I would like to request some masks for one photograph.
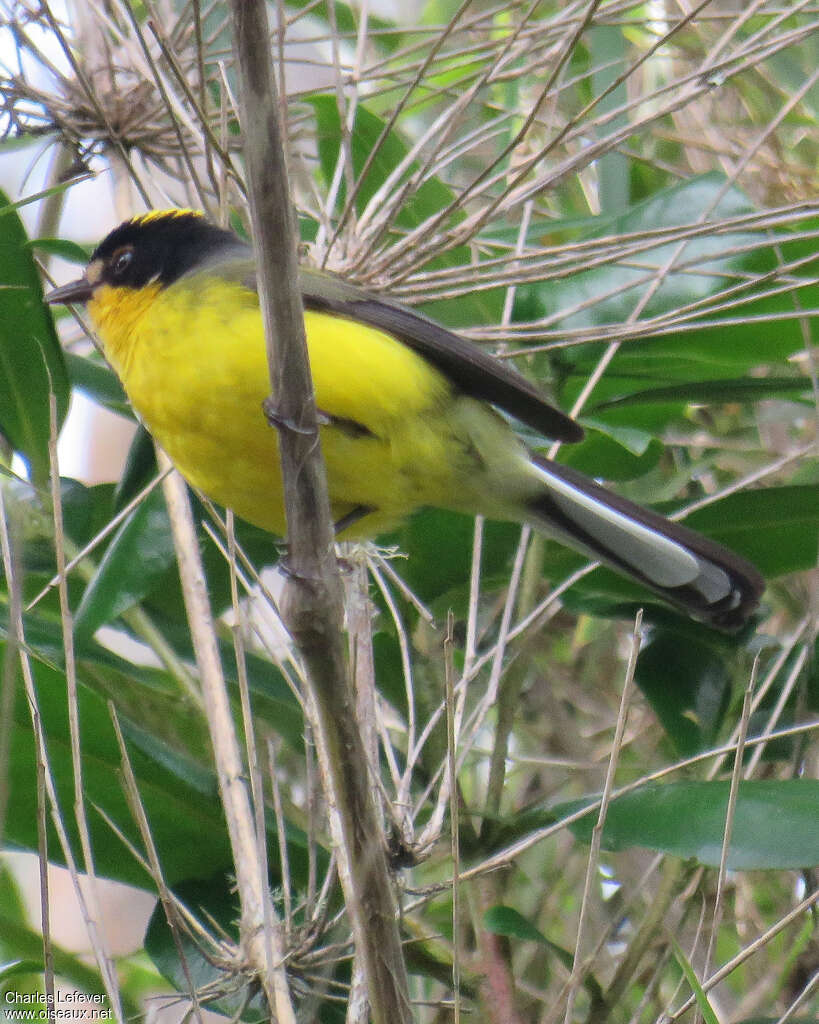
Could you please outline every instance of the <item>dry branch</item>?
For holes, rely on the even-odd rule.
[[[334,538],[304,331],[304,323],[297,274],[296,239],[279,106],[268,43],[266,4],[254,1],[232,0],[231,10],[241,95],[244,150],[257,257],[259,287],[271,372],[270,418],[278,429],[287,521],[289,581],[285,620],[304,661],[315,712],[317,743],[331,805],[337,816],[341,876],[356,943],[366,977],[372,1017],[376,1024],[400,1024],[411,1021],[407,982],[382,829],[372,787],[368,762],[358,728],[342,630],[343,616],[342,590],[334,550]]]

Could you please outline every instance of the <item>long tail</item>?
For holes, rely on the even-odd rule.
[[[691,616],[723,630],[734,630],[743,625],[757,606],[765,585],[762,577],[753,565],[727,549],[697,533],[608,491],[577,471],[532,454],[532,464],[544,486],[543,492],[528,503],[532,524],[557,537],[574,548],[633,578]]]

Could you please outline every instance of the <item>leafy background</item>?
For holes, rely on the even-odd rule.
[[[417,305],[517,364],[586,426],[586,441],[555,456],[684,521],[754,560],[770,583],[756,627],[729,638],[681,619],[639,588],[520,528],[426,510],[370,551],[349,551],[354,668],[363,693],[373,686],[365,726],[376,739],[417,1020],[439,1022],[468,1009],[482,1021],[656,1021],[684,1011],[710,1020],[813,1020],[819,1007],[819,954],[814,921],[819,840],[816,736],[817,386],[813,352],[817,290],[816,12],[809,3],[701,4],[692,17],[676,3],[432,4],[376,15],[365,6],[285,4],[285,55],[293,168],[302,235],[310,259]],[[62,215],[92,176],[122,219],[146,206],[199,205],[247,230],[229,38],[223,5],[115,3],[91,26],[78,6],[4,4],[0,162],[26,151],[52,162],[42,190],[26,182],[0,198],[0,430],[3,440],[2,694],[0,698],[0,821],[4,845],[162,896],[139,949],[113,958],[95,936],[96,966],[42,938],[10,869],[0,875],[0,982],[9,992],[41,988],[47,949],[59,977],[139,1018],[157,1007],[145,994],[178,989],[177,1016],[193,1004],[254,1021],[266,1013],[235,957],[237,933],[230,847],[221,811],[168,522],[150,439],[139,429],[116,482],[57,481],[51,441],[65,421],[70,393],[131,418],[119,385],[69,314],[56,327],[42,301],[41,271],[82,263],[96,238],[62,231]],[[256,574],[279,559],[277,541],[236,523],[241,606],[235,599],[222,514],[200,501],[196,514],[224,665],[238,719],[241,681],[247,678],[257,743],[265,752],[265,825],[275,903],[287,924],[293,986],[304,1020],[345,1020],[350,938],[332,858],[298,671],[271,622],[277,616]],[[447,671],[456,684],[457,852],[451,846],[444,697]],[[636,610],[643,609],[643,639],[632,682],[627,665]],[[603,792],[611,796],[601,836],[593,832]],[[629,714],[613,746],[625,679]],[[192,916],[165,915],[170,890]]]

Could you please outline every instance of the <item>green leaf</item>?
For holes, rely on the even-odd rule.
[[[586,434],[582,444],[561,446],[557,460],[593,477],[602,477],[607,481],[631,480],[645,475],[657,466],[664,450],[660,440],[654,439],[638,453],[619,441],[616,436],[610,436],[612,432],[595,430],[584,423]]]
[[[698,979],[691,963],[673,936],[668,935],[676,959],[692,990],[701,1013],[706,1024],[721,1024],[707,996]]]
[[[552,945],[542,932],[512,907],[503,905],[494,905],[485,912],[483,920],[484,927],[491,933],[519,939],[523,941],[534,941],[551,949]],[[571,968],[572,959],[570,955],[567,966]],[[567,952],[560,949],[561,954]]]
[[[142,423],[138,422],[135,432],[131,441],[121,476],[116,485],[114,500],[114,507],[118,510],[126,506],[158,473],[155,444],[152,437]]]
[[[0,965],[0,982],[12,977],[39,973],[43,970],[42,961],[16,959]],[[38,936],[40,943],[42,946],[42,938]],[[12,945],[17,947],[12,938]]]
[[[38,203],[52,196],[61,195],[76,185],[93,178],[95,174],[89,170],[86,165],[80,164],[76,166],[76,173],[57,184],[26,195],[18,200],[11,202],[6,199],[4,204],[0,204],[0,218],[21,209],[26,206]],[[20,146],[24,147],[31,144],[36,136],[24,136],[18,139]],[[7,141],[4,145],[0,146],[0,150],[15,149],[14,143]]]
[[[84,266],[89,262],[91,255],[90,250],[73,241],[59,238],[43,238],[31,239],[28,244],[34,251],[49,255],[57,256],[67,261]]]
[[[145,938],[145,949],[158,971],[181,994],[189,993],[191,985],[200,993],[210,988],[219,996],[204,1003],[210,1010],[255,1024],[269,1018],[269,1011],[265,1012],[261,991],[227,984],[228,969],[203,954],[201,943],[193,939],[186,930],[170,930],[162,903],[158,903],[149,923]],[[226,875],[215,875],[208,880],[188,880],[180,882],[174,887],[176,895],[212,934],[214,924],[238,942],[238,923],[240,910],[234,882]]]
[[[69,387],[63,355],[51,318],[42,301],[42,286],[22,222],[4,194],[0,191],[0,379],[3,383],[0,401],[0,433],[5,435],[13,449],[25,457],[35,481],[42,483],[47,480],[49,472],[48,444],[50,433],[49,395],[53,390],[57,401],[57,428],[61,424],[68,407]]]
[[[229,966],[203,954],[203,944],[190,936],[186,929],[172,931],[168,924],[163,906],[158,903],[149,923],[145,938],[145,950],[159,971],[178,992],[189,993],[191,983],[200,994],[200,1001],[211,1010],[251,1024],[270,1020],[270,1014],[257,985],[237,986]],[[224,875],[216,875],[206,880],[184,880],[174,887],[175,894],[212,935],[228,934],[236,943],[239,939],[238,924],[240,913],[234,878]],[[345,1006],[328,1000],[317,1013],[313,994],[308,986],[306,992],[311,1011],[308,1018],[299,1014],[299,1019],[314,1021],[318,1024],[344,1024]],[[324,968],[337,983],[349,983],[350,969],[342,957],[335,969]],[[214,994],[210,999],[203,998],[208,991]],[[335,905],[338,899],[331,894],[331,899]]]
[[[574,957],[572,953],[545,937],[542,932],[538,929],[514,908],[504,905],[494,905],[485,912],[483,920],[484,927],[491,933],[517,939],[521,941],[530,941],[538,943],[550,951],[567,971],[571,972],[574,962]],[[593,1004],[603,999],[603,991],[596,979],[589,974],[585,974],[583,983],[591,998]],[[543,983],[547,983],[548,977]]]
[[[229,568],[224,554],[200,524],[204,522],[212,523],[212,517],[199,500],[193,497],[194,520],[199,526],[198,532],[211,603],[219,614],[231,605]],[[236,519],[235,528],[237,543],[249,560],[258,568],[275,565],[279,560],[282,542],[266,531]],[[150,607],[187,631],[187,622],[176,570],[171,566],[166,575],[154,589],[147,600]],[[221,535],[217,527],[216,536]],[[217,507],[217,512],[225,513]]]
[[[438,599],[442,606],[442,613],[446,615],[446,605],[451,604],[458,613],[466,608],[474,531],[474,518],[436,509],[429,509],[413,515],[403,528],[394,535],[400,551],[406,553],[407,559],[401,568],[402,576],[423,601],[428,602]],[[496,573],[506,573],[520,534],[520,526],[508,523],[486,522],[485,528],[482,565],[484,580]],[[387,544],[392,538],[385,538]]]
[[[375,114],[364,104],[358,103],[354,123],[350,133],[354,178],[359,185],[356,195],[356,208],[360,215],[410,150],[398,131],[388,128],[386,121]],[[468,324],[496,321],[500,313],[503,290],[481,291],[453,300],[440,300],[423,307],[430,315],[454,328]],[[334,96],[318,94],[307,98],[316,114],[319,161],[322,174],[328,187],[333,178],[344,138],[337,102]],[[427,177],[421,185],[413,190],[394,218],[397,229],[411,230],[432,216],[449,207],[455,200],[455,192],[437,178]],[[471,257],[470,250],[463,246],[428,261],[427,268],[467,264]],[[346,184],[343,180],[338,195],[338,211],[344,208]],[[450,217],[455,224],[464,218],[463,211],[454,210]],[[417,163],[411,163],[408,174],[418,169]],[[367,162],[375,151],[376,155],[367,168]]]
[[[66,353],[66,362],[72,385],[102,405],[114,411],[133,419],[133,414],[122,386],[113,371],[101,361],[92,357],[85,357],[72,353]]]
[[[25,525],[21,533],[23,565],[28,573],[46,575],[49,579],[56,571],[53,537],[53,527],[49,513],[45,511],[39,494],[28,485],[24,487],[8,488],[5,497],[17,520]],[[88,487],[71,478],[61,478],[60,491],[64,526],[67,536],[76,548],[84,547],[111,520],[113,484],[101,484]],[[69,579],[69,588],[76,586],[75,573]],[[105,545],[104,540],[95,553],[98,558]],[[36,581],[26,580],[27,585],[36,585]]]
[[[629,58],[627,37],[621,26],[600,24],[590,28],[587,35],[593,70],[592,77],[594,95],[601,98],[598,108],[600,115],[611,113],[619,107],[625,108],[628,102],[627,81],[616,82]],[[605,212],[620,211],[628,205],[630,191],[630,159],[615,148],[604,154],[596,161],[600,208]],[[598,136],[604,138],[609,131],[627,126],[628,121],[627,114],[621,112],[608,123],[598,129]]]
[[[138,602],[151,591],[175,560],[174,546],[162,491],[157,487],[135,508],[118,529],[84,595],[74,619],[75,632],[81,638],[90,636],[98,628]]]
[[[356,210],[362,214],[369,202],[407,155],[408,147],[397,131],[387,128],[387,122],[370,111],[365,104],[359,103],[356,108],[355,118],[351,133],[353,170],[356,182],[361,181],[356,197]],[[316,113],[319,128],[318,137],[319,162],[327,186],[332,182],[341,149],[342,130],[337,100],[334,95],[320,94],[307,97]],[[415,228],[429,216],[447,207],[455,199],[452,190],[435,178],[428,178],[416,189],[398,212],[395,223],[402,228]],[[377,144],[378,149],[362,181],[361,174]],[[343,208],[346,191],[343,185],[339,192],[339,206]],[[417,164],[412,163],[410,171],[417,170]]]
[[[633,257],[622,262],[600,266],[542,286],[533,286],[538,299],[550,314],[583,306],[579,311],[569,313],[560,323],[567,328],[626,322],[646,286],[646,275],[665,265],[678,248],[678,243],[672,242],[640,252],[637,267]],[[674,185],[633,206],[619,216],[589,220],[585,238],[648,232],[696,223],[699,217],[707,215],[713,223],[752,212],[753,206],[744,194],[718,173],[709,173]],[[723,255],[736,247],[757,240],[754,232],[705,235],[687,241],[679,262],[696,262],[698,269],[671,270],[652,295],[642,317],[647,318],[715,293],[725,285],[721,273],[737,267],[738,257]],[[560,231],[560,224],[549,224],[550,232]]]
[[[784,382],[776,370],[769,385],[764,377],[743,383],[739,376],[763,364],[779,365],[804,346],[800,323],[792,314],[800,308],[815,309],[819,303],[815,239],[794,234],[744,229],[703,235],[686,241],[674,266],[652,293],[641,317],[646,320],[696,303],[713,326],[686,325],[686,329],[631,341],[620,349],[592,396],[595,414],[612,422],[660,428],[691,402],[735,401],[763,395],[769,388],[780,394],[799,385]],[[641,252],[636,260],[632,258],[518,289],[516,319],[565,314],[560,324],[570,329],[624,323],[648,289],[646,277],[678,254],[678,243],[669,243]],[[714,223],[754,211],[746,195],[716,172],[667,187],[617,217],[534,224],[532,230],[550,238],[592,238],[686,226],[702,218]],[[601,353],[601,343],[573,347],[563,359],[571,362],[560,402],[569,406],[582,388]],[[737,279],[748,281],[747,302],[738,308],[710,312],[707,303]],[[792,290],[764,296],[771,283],[765,276],[775,272],[783,261],[800,261]],[[816,225],[801,223],[799,231],[809,235]],[[751,318],[764,316],[774,322],[761,324]],[[632,387],[623,387],[628,374],[634,377]],[[631,415],[611,419],[615,411]],[[639,399],[629,398],[634,392],[644,392]],[[538,360],[548,369],[549,357]],[[653,407],[653,420],[645,418]]]
[[[751,560],[767,578],[774,577],[815,567],[819,550],[819,485],[796,485],[749,490],[730,495],[698,510],[685,518],[684,524],[725,544]]]
[[[659,628],[652,631],[649,641],[642,647],[635,671],[635,681],[650,703],[666,731],[672,739],[679,754],[688,756],[713,745],[729,704],[732,676],[725,646],[714,631],[695,627],[681,631]]]
[[[217,795],[216,775],[208,768],[202,775],[189,771],[183,776],[168,767],[178,755],[170,750],[162,760],[129,743],[129,751],[138,786],[165,875],[170,884],[183,877],[206,877],[231,865],[231,852]],[[106,702],[80,683],[78,696],[85,793],[91,839],[97,874],[153,891],[154,881],[132,857],[96,809],[104,811],[139,849],[143,848],[120,783],[120,756]],[[82,854],[73,815],[74,783],[65,676],[59,671],[33,659],[32,663],[49,759],[65,823],[76,859],[82,865]],[[36,803],[36,758],[29,707],[20,686],[15,704],[8,772],[9,794],[4,841],[24,849],[37,850]],[[65,863],[57,838],[49,822],[48,833],[48,860]]]
[[[654,439],[653,435],[645,430],[629,426],[619,426],[584,417],[584,425],[588,425],[621,445],[634,456],[639,457],[645,453]]]
[[[401,134],[364,104],[359,102],[350,134],[353,170],[357,188],[355,202],[360,215],[395,170],[404,160],[410,150]],[[421,307],[427,314],[455,329],[461,326],[497,322],[502,308],[504,289],[476,290],[459,298],[435,300]],[[333,180],[346,132],[343,132],[336,97],[326,94],[315,94],[306,98],[316,115],[319,165],[327,187]],[[393,225],[403,233],[416,227],[432,216],[452,206],[455,200],[455,192],[436,177],[426,177],[421,185],[412,189],[393,219]],[[467,265],[472,257],[471,249],[461,246],[429,259],[426,269]],[[343,179],[338,192],[337,213],[344,208],[347,192],[346,183]],[[448,216],[452,224],[464,219],[464,212],[454,208]],[[407,169],[407,176],[418,170],[417,162],[412,162]],[[367,166],[373,153],[377,154]]]
[[[22,924],[28,924],[25,902],[16,878],[5,862],[0,862],[0,915]],[[7,956],[7,951],[0,944],[0,958]]]
[[[731,378],[685,382],[680,384],[645,389],[612,397],[605,400],[589,403],[588,412],[628,405],[676,401],[692,404],[735,402],[751,402],[774,397],[787,397],[809,393],[811,383],[802,377],[771,376],[755,378]]]
[[[635,847],[644,847],[684,858],[694,858],[704,865],[718,867],[722,848],[730,784],[725,781],[687,781],[663,785],[655,784],[645,786],[612,801],[603,832],[603,848],[614,851]],[[732,870],[785,870],[819,866],[819,781],[808,779],[747,781],[740,783],[728,857],[728,867]],[[597,814],[591,813],[569,826],[577,838],[589,843]],[[586,801],[577,801],[552,809],[561,817],[582,807]]]

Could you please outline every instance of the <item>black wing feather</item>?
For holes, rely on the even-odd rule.
[[[578,442],[585,436],[581,426],[546,401],[539,389],[511,366],[493,357],[471,342],[448,330],[426,316],[392,301],[368,294],[328,275],[311,273],[301,275],[305,309],[328,312],[361,322],[394,336],[438,368],[460,391],[493,404],[540,433],[562,442]]]

